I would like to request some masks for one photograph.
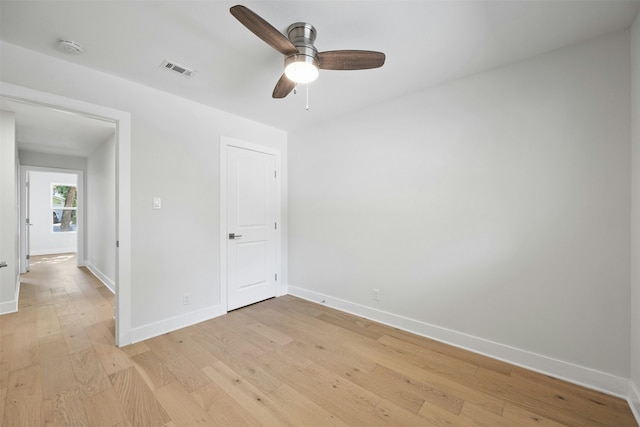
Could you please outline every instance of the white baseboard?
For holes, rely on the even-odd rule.
[[[9,301],[4,302],[0,303],[0,315],[8,314],[17,312],[18,310],[18,301],[16,298],[15,300]]]
[[[38,250],[30,249],[29,254],[30,256],[51,255],[60,254],[75,253],[77,252],[77,248],[73,247],[71,248],[62,248],[46,249]]]
[[[130,338],[130,343],[136,343],[148,339],[173,331],[193,325],[219,316],[225,314],[222,310],[220,305],[217,305],[192,312],[187,313],[157,322],[139,327],[131,329]]]
[[[20,288],[20,276],[18,276],[16,280],[15,288],[15,292],[14,299],[9,301],[0,302],[0,315],[14,313],[18,311],[18,307]]]
[[[640,425],[640,385],[636,385],[633,381],[629,380],[629,393],[627,397],[627,400],[635,418],[638,424]]]
[[[513,347],[480,338],[431,324],[329,296],[305,289],[289,285],[289,293],[292,295],[391,326],[439,341],[534,371],[622,398],[627,398],[629,391],[629,380],[627,379],[596,370]]]
[[[111,279],[99,269],[92,264],[92,263],[87,261],[83,261],[81,265],[83,264],[86,268],[108,288],[111,292],[115,294],[116,290],[115,289],[115,282]]]

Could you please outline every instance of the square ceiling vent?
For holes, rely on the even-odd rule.
[[[180,65],[173,61],[167,60],[165,59],[160,65],[160,67],[176,72],[188,78],[192,77],[195,72],[194,70],[184,66]]]

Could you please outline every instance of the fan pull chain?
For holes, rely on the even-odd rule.
[[[306,87],[307,91],[306,92],[306,109],[308,112],[309,108],[309,84],[307,84]]]

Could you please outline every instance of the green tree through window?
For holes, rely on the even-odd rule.
[[[53,184],[52,189],[53,225],[53,231],[65,232],[76,231],[77,217],[77,187],[74,186],[58,185]]]

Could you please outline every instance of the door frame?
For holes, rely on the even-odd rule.
[[[87,102],[0,81],[0,96],[15,101],[42,106],[85,116],[91,118],[113,122],[116,127],[116,240],[115,244],[116,258],[116,275],[115,280],[116,296],[115,319],[115,345],[122,347],[132,343],[131,336],[131,116],[129,112]]]
[[[286,295],[286,287],[284,283],[284,277],[281,270],[282,232],[284,226],[282,222],[281,195],[282,188],[281,153],[279,149],[228,137],[220,136],[220,193],[219,197],[220,211],[220,279],[220,291],[219,295],[221,314],[228,313],[227,256],[227,171],[228,147],[234,147],[254,151],[274,156],[276,172],[275,201],[275,214],[278,227],[275,234],[275,253],[276,273],[278,277],[276,284],[276,296]]]
[[[77,195],[79,209],[77,211],[77,231],[76,240],[77,266],[80,267],[86,266],[86,259],[85,255],[84,238],[86,232],[85,215],[86,210],[85,201],[84,174],[82,170],[78,170],[49,167],[43,167],[27,165],[20,165],[20,176],[19,180],[20,186],[20,206],[19,220],[22,228],[26,230],[26,208],[27,204],[26,177],[29,172],[58,173],[74,175],[77,177],[78,197]],[[27,233],[21,230],[19,239],[20,241],[20,273],[27,273],[26,264],[27,248],[29,244],[27,241]]]

